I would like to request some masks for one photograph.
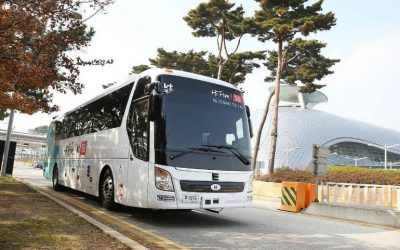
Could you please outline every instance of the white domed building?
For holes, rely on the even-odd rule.
[[[377,167],[384,167],[385,153],[385,143],[387,146],[387,168],[399,168],[400,164],[400,146],[395,144],[400,143],[400,132],[397,131],[342,117],[325,112],[313,109],[316,104],[327,102],[328,98],[323,93],[316,91],[310,94],[305,94],[299,93],[299,87],[295,86],[281,85],[278,130],[278,137],[275,164],[275,168],[286,166],[293,168],[305,168],[311,163],[312,157],[312,148],[313,144],[318,144],[328,146],[332,154],[328,162],[329,165],[345,165]],[[270,110],[262,135],[260,149],[257,160],[264,173],[267,168],[270,143],[272,107]],[[255,124],[254,128],[258,128],[262,112],[255,112],[253,119]]]

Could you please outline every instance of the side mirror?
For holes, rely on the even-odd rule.
[[[251,118],[250,108],[246,105],[245,108],[246,106],[246,113],[247,115],[249,128],[250,138],[253,138],[254,134],[253,129]]]
[[[144,90],[145,94],[149,94],[152,93],[153,89],[154,90],[158,93],[159,92],[158,89],[159,83],[157,82],[153,82],[151,83],[150,83],[146,85],[145,84]]]
[[[253,129],[252,122],[250,117],[248,117],[248,121],[249,127],[250,138],[253,138],[254,134]]]
[[[249,106],[245,105],[247,117],[250,118],[251,115]]]

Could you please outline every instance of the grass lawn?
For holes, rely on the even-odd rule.
[[[106,235],[97,228],[66,209],[37,192],[11,177],[0,177],[0,249],[105,249],[128,249],[125,245]]]

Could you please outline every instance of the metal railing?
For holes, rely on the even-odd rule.
[[[369,208],[400,211],[400,186],[384,185],[359,184],[349,183],[338,183],[328,182],[322,185],[320,203],[339,205],[357,207]]]

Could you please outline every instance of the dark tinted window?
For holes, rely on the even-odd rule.
[[[147,76],[139,79],[133,95],[133,99],[131,100],[135,100],[140,98],[144,96],[145,96],[145,87],[146,85],[151,83],[151,78]]]
[[[91,126],[90,130],[92,133],[101,131],[105,128],[104,123],[104,110],[103,99],[100,99],[88,105],[88,113],[91,118]]]
[[[161,118],[156,120],[155,133],[155,162],[159,164],[187,168],[220,170],[239,171],[251,171],[251,165],[243,162],[228,149],[220,149],[215,152],[203,152],[199,150],[190,151],[196,148],[204,148],[208,145],[221,146],[233,148],[249,160],[251,156],[248,120],[242,94],[239,90],[198,80],[175,76],[163,75],[160,80],[164,90],[161,96],[162,101]],[[172,157],[183,153],[188,152],[179,157]]]
[[[242,99],[242,94],[237,90],[197,80],[179,77],[167,76],[163,76],[164,85],[170,86],[171,92],[163,94],[163,113],[166,120],[166,145],[167,149],[180,150],[186,150],[187,148],[196,147],[206,144],[233,146],[239,149],[242,154],[250,157],[250,142],[248,128],[247,117]]]
[[[71,137],[70,136],[70,121],[69,116],[68,116],[64,118],[62,123],[63,123],[62,133],[62,137],[63,139]]]
[[[55,140],[57,141],[61,139],[62,133],[62,122],[60,121],[55,121]]]
[[[148,160],[148,118],[149,104],[149,100],[150,99],[146,98],[136,102],[132,102],[132,104],[129,113],[127,124],[127,130],[129,137],[132,150],[135,156],[140,159]]]
[[[108,95],[103,98],[104,110],[104,119],[105,129],[109,129],[121,126],[121,124],[129,96],[132,86],[127,86]]]
[[[132,83],[101,98],[72,112],[65,117],[62,124],[62,137],[63,139],[101,131],[118,127],[121,125],[122,120],[133,84]]]

